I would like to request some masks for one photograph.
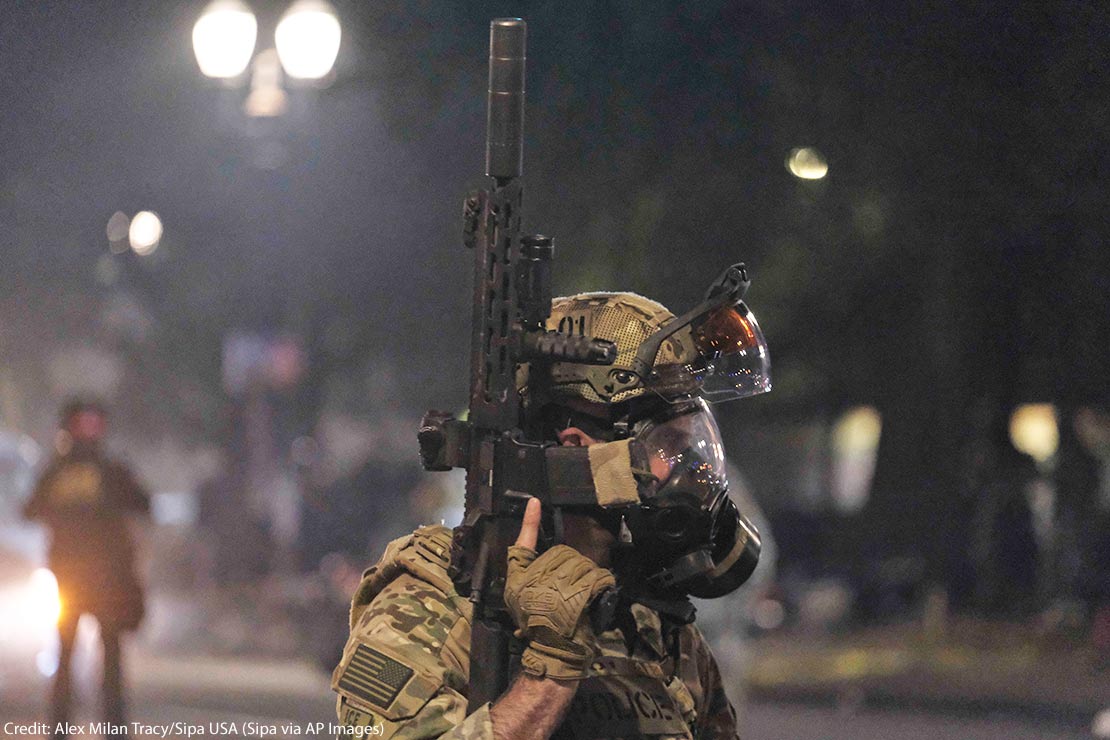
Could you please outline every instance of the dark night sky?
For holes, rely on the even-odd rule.
[[[189,381],[190,392],[151,391],[148,402],[180,408],[218,386],[220,336],[229,327],[288,329],[308,338],[315,357],[342,372],[352,357],[392,358],[411,407],[457,405],[464,396],[469,261],[458,240],[460,198],[481,180],[487,23],[492,16],[521,15],[530,23],[526,167],[527,225],[555,236],[561,290],[631,288],[682,309],[726,263],[745,258],[756,276],[749,298],[772,342],[778,392],[751,405],[762,412],[830,407],[887,396],[908,382],[989,390],[1001,365],[1009,396],[1091,398],[1105,393],[1109,280],[1106,255],[1107,11],[1095,3],[705,2],[460,3],[410,0],[396,3],[338,2],[344,35],[335,85],[325,90],[291,90],[291,111],[279,121],[249,121],[238,108],[245,91],[222,90],[201,79],[188,34],[204,3],[11,3],[0,26],[0,241],[5,259],[1,354],[36,409],[57,402],[33,376],[52,341],[83,334],[104,338],[96,306],[123,291],[154,317],[155,333],[127,351]],[[163,244],[153,258],[115,257],[123,275],[108,289],[94,279],[110,214],[155,209],[167,224]],[[820,183],[799,183],[782,166],[789,149],[814,144],[828,156],[831,175]],[[283,3],[255,4],[263,44]]]

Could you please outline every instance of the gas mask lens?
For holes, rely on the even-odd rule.
[[[648,386],[664,397],[673,397],[682,393],[696,393],[711,402],[736,399],[768,392],[771,388],[770,360],[766,341],[755,317],[742,302],[734,305],[722,306],[715,309],[691,331],[693,343],[698,356],[687,364],[656,366]]]
[[[648,427],[636,436],[646,453],[651,473],[659,483],[654,487],[656,494],[681,482],[680,487],[701,498],[711,488],[715,493],[726,488],[724,449],[719,430],[704,400],[697,399],[689,402],[683,408],[650,423]],[[703,500],[697,503],[708,508],[712,502]]]

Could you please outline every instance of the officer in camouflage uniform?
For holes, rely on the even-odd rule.
[[[728,500],[721,443],[709,408],[687,388],[663,400],[668,388],[639,386],[628,370],[639,345],[674,316],[658,303],[630,293],[595,293],[555,299],[547,328],[614,341],[619,351],[615,364],[603,367],[556,363],[551,367],[544,418],[550,418],[550,438],[563,445],[590,446],[590,455],[613,447],[614,430],[625,428],[648,454],[633,465],[644,505],[610,511],[597,507],[564,513],[565,541],[536,555],[542,510],[538,499],[530,499],[516,546],[509,548],[505,599],[525,646],[516,678],[499,699],[468,714],[467,696],[470,655],[471,602],[458,594],[447,571],[453,534],[444,526],[428,526],[391,543],[378,563],[367,570],[352,602],[349,641],[332,678],[340,721],[348,735],[394,738],[738,738],[736,714],[727,697],[715,659],[695,624],[687,596],[715,597],[733,590],[752,572],[759,538]],[[766,347],[754,317],[744,310],[724,320],[744,329],[739,346],[747,365],[720,361],[730,350],[714,349],[713,357],[749,395],[770,389]],[[707,337],[685,330],[663,343],[654,368],[691,368]],[[624,593],[612,619],[595,631],[587,610],[596,597],[616,586]],[[699,546],[713,558],[700,572],[684,571]],[[526,368],[518,381],[525,403],[530,403]],[[696,501],[694,509],[667,506],[679,501]],[[659,372],[676,390],[675,373]]]

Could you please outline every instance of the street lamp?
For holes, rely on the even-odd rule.
[[[242,0],[213,0],[193,27],[193,43],[198,65],[206,76],[231,81],[242,76],[249,66],[251,94],[244,106],[248,114],[254,116],[275,116],[285,109],[281,73],[298,80],[326,82],[337,58],[341,37],[339,19],[332,5],[324,0],[297,0],[284,13],[276,27],[275,46],[262,50],[252,64],[258,27],[256,17]]]
[[[298,0],[285,12],[276,29],[275,39],[278,56],[285,71],[290,77],[309,80],[318,80],[326,77],[331,70],[337,57],[341,36],[339,20],[330,4],[322,0]]]
[[[161,220],[157,214],[151,211],[140,211],[132,219],[129,227],[128,234],[131,247],[136,254],[144,256],[151,254],[157,248],[163,233],[163,226]]]
[[[807,180],[819,180],[824,178],[828,171],[828,165],[823,155],[815,147],[802,147],[791,150],[787,158],[786,167],[796,178]]]
[[[213,0],[193,27],[192,38],[195,55],[202,73],[209,77],[220,79],[232,79],[242,74],[249,63],[254,50],[257,34],[257,22],[255,16],[241,0]]]

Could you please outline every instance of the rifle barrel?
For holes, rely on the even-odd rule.
[[[521,177],[523,169],[523,125],[525,90],[526,23],[520,18],[504,18],[491,21],[490,33],[489,76],[487,120],[486,175],[500,179]]]

